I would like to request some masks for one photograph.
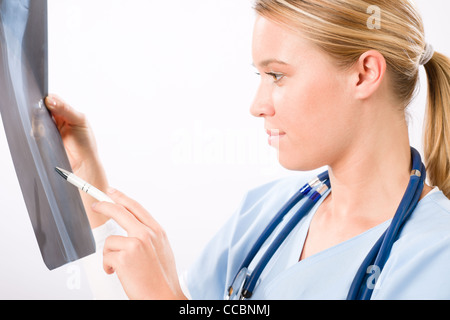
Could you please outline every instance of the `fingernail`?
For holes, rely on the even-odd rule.
[[[47,97],[47,105],[50,109],[51,108],[56,106],[56,102],[53,98],[49,97]]]
[[[97,206],[98,202],[96,202],[92,204],[91,207],[92,209],[96,209],[94,208]]]
[[[112,188],[113,187],[108,187],[107,192],[110,194],[112,194],[116,192],[116,189]]]

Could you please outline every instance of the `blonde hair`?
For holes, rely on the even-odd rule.
[[[344,68],[352,66],[364,52],[373,49],[379,51],[385,58],[392,81],[393,90],[406,109],[414,97],[417,89],[419,77],[419,68],[428,47],[425,40],[423,22],[414,4],[408,0],[371,0],[367,2],[363,0],[255,0],[255,9],[258,14],[301,34],[335,59],[338,64]],[[428,103],[424,131],[424,159],[430,184],[439,187],[448,198],[450,198],[450,59],[436,51],[425,65],[428,81]],[[379,25],[371,26],[374,9],[379,10]]]

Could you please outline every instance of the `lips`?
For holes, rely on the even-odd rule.
[[[269,136],[268,141],[269,145],[276,147],[279,143],[281,138],[282,139],[286,134],[286,133],[277,129],[266,129],[266,132]]]
[[[286,133],[281,131],[278,129],[266,129],[266,133],[271,137],[280,137],[285,135]]]

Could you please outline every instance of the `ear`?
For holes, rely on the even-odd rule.
[[[360,56],[360,57],[354,66],[354,82],[353,84],[354,88],[355,98],[360,100],[367,99],[377,91],[381,84],[386,72],[386,61],[382,54],[375,50],[369,50]]]

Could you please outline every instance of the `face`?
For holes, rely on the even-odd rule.
[[[253,115],[264,119],[266,130],[269,136],[269,144],[278,149],[279,161],[286,168],[292,170],[312,170],[326,165],[330,165],[340,157],[346,146],[350,143],[353,131],[355,106],[352,105],[351,93],[349,89],[350,77],[336,65],[331,58],[297,33],[292,32],[263,17],[258,17],[255,24],[253,39],[253,61],[261,78],[260,85],[251,109]]]

